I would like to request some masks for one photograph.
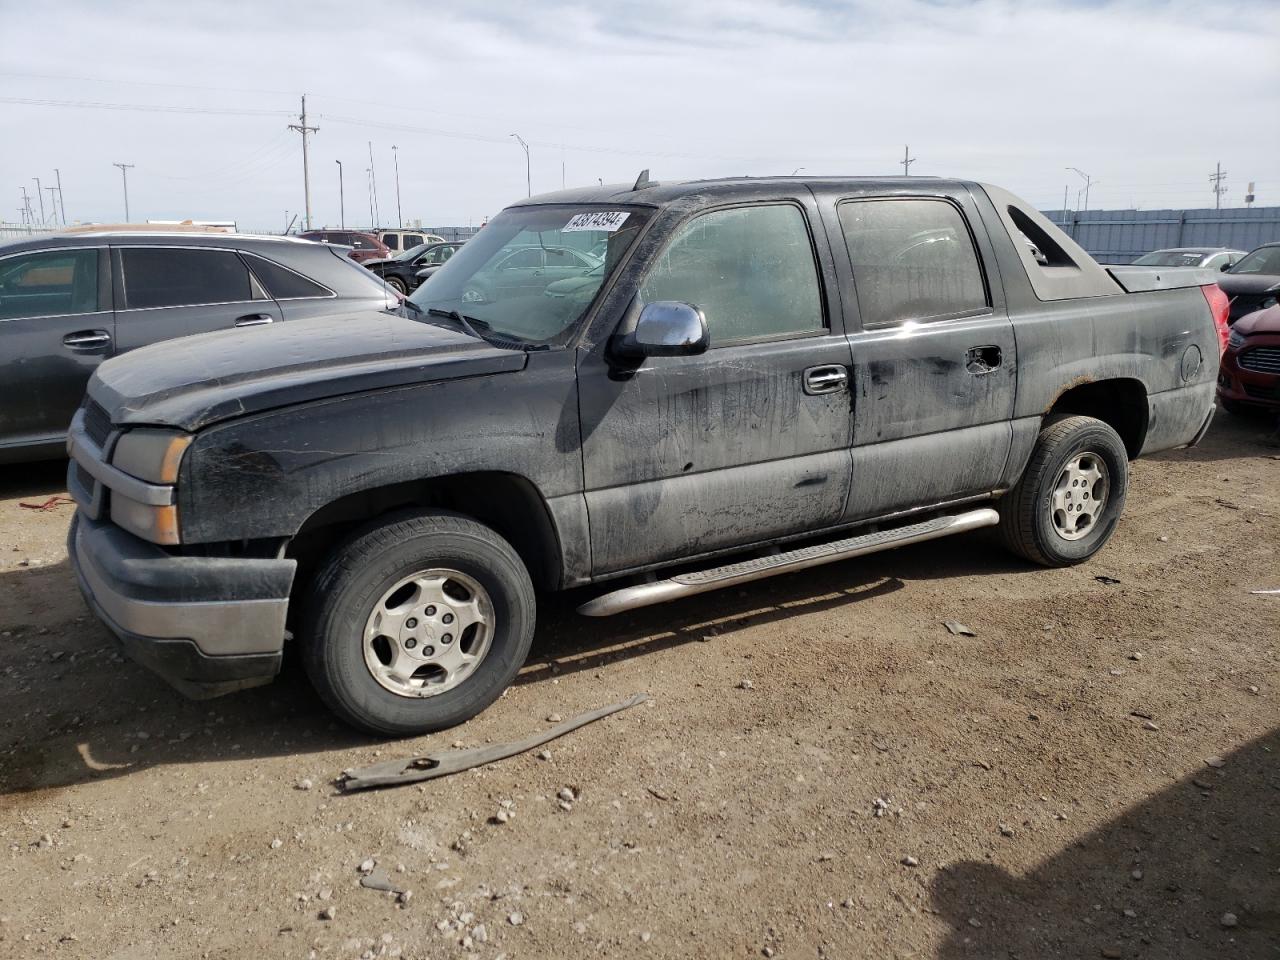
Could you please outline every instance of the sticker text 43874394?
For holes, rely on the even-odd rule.
[[[574,215],[562,229],[562,232],[591,231],[614,232],[620,228],[630,215],[625,211],[599,211]]]

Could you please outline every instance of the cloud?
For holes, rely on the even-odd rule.
[[[136,217],[235,217],[245,228],[278,228],[302,206],[300,139],[285,129],[303,91],[318,134],[311,141],[313,212],[317,223],[338,223],[337,159],[344,163],[347,224],[368,225],[367,169],[372,141],[382,221],[395,217],[392,143],[397,144],[404,215],[436,224],[478,222],[524,192],[524,155],[509,133],[531,142],[534,192],[571,184],[630,180],[645,165],[659,178],[781,173],[892,173],[906,143],[918,159],[912,173],[965,176],[998,182],[1044,207],[1060,205],[1064,188],[1074,204],[1076,165],[1097,179],[1090,205],[1204,205],[1212,200],[1207,177],[1217,160],[1229,171],[1230,201],[1255,179],[1261,202],[1280,202],[1280,58],[1274,57],[1280,6],[1260,0],[1235,4],[1229,16],[1208,16],[1202,3],[1172,2],[789,2],[749,0],[631,4],[593,2],[405,4],[392,8],[331,3],[157,2],[59,4],[60,40],[53,48],[35,8],[0,0],[0,25],[10,52],[0,76],[0,97],[147,106],[146,110],[0,104],[0,218],[15,220],[20,188],[61,169],[69,216],[103,221],[123,214],[117,161],[130,162],[130,203]],[[161,112],[154,108],[234,111],[233,115]]]

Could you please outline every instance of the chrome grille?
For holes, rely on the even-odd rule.
[[[86,435],[98,448],[103,448],[112,430],[112,424],[109,416],[104,408],[94,401],[90,400],[85,404],[83,424]]]
[[[1280,374],[1280,346],[1264,346],[1247,350],[1240,354],[1237,363],[1243,369],[1263,373]]]

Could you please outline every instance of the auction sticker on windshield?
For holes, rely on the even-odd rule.
[[[624,211],[598,211],[589,213],[581,213],[573,216],[561,230],[562,232],[591,231],[613,232],[619,229],[628,218],[629,213]]]

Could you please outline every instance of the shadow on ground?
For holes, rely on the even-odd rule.
[[[0,464],[0,499],[15,497],[46,497],[63,492],[66,486],[67,472],[67,460],[52,460],[32,463]]]
[[[210,701],[187,701],[151,673],[121,657],[114,639],[84,608],[66,560],[54,565],[10,570],[0,574],[0,597],[27,597],[27,605],[60,605],[61,624],[0,622],[0,700],[7,708],[0,720],[0,796],[62,787],[103,778],[124,776],[152,766],[291,755],[372,744],[374,740],[338,724],[313,692],[296,659],[287,655],[283,672],[274,684]],[[903,588],[907,581],[987,573],[1036,572],[1010,558],[991,537],[980,533],[866,557],[604,619],[579,617],[575,607],[601,590],[596,587],[542,598],[533,650],[516,684],[546,682],[553,675],[603,669],[610,662],[730,634],[745,627],[868,600]]]
[[[1280,730],[1275,730],[1226,757],[1220,769],[1207,765],[1057,854],[1026,876],[1016,877],[987,862],[962,862],[937,875],[931,891],[934,909],[952,925],[954,932],[937,954],[937,960],[969,958],[1020,958],[1024,960],[1100,957],[1147,958],[1158,960],[1234,957],[1256,959],[1280,956]],[[1223,923],[1227,913],[1235,917],[1234,927]]]

